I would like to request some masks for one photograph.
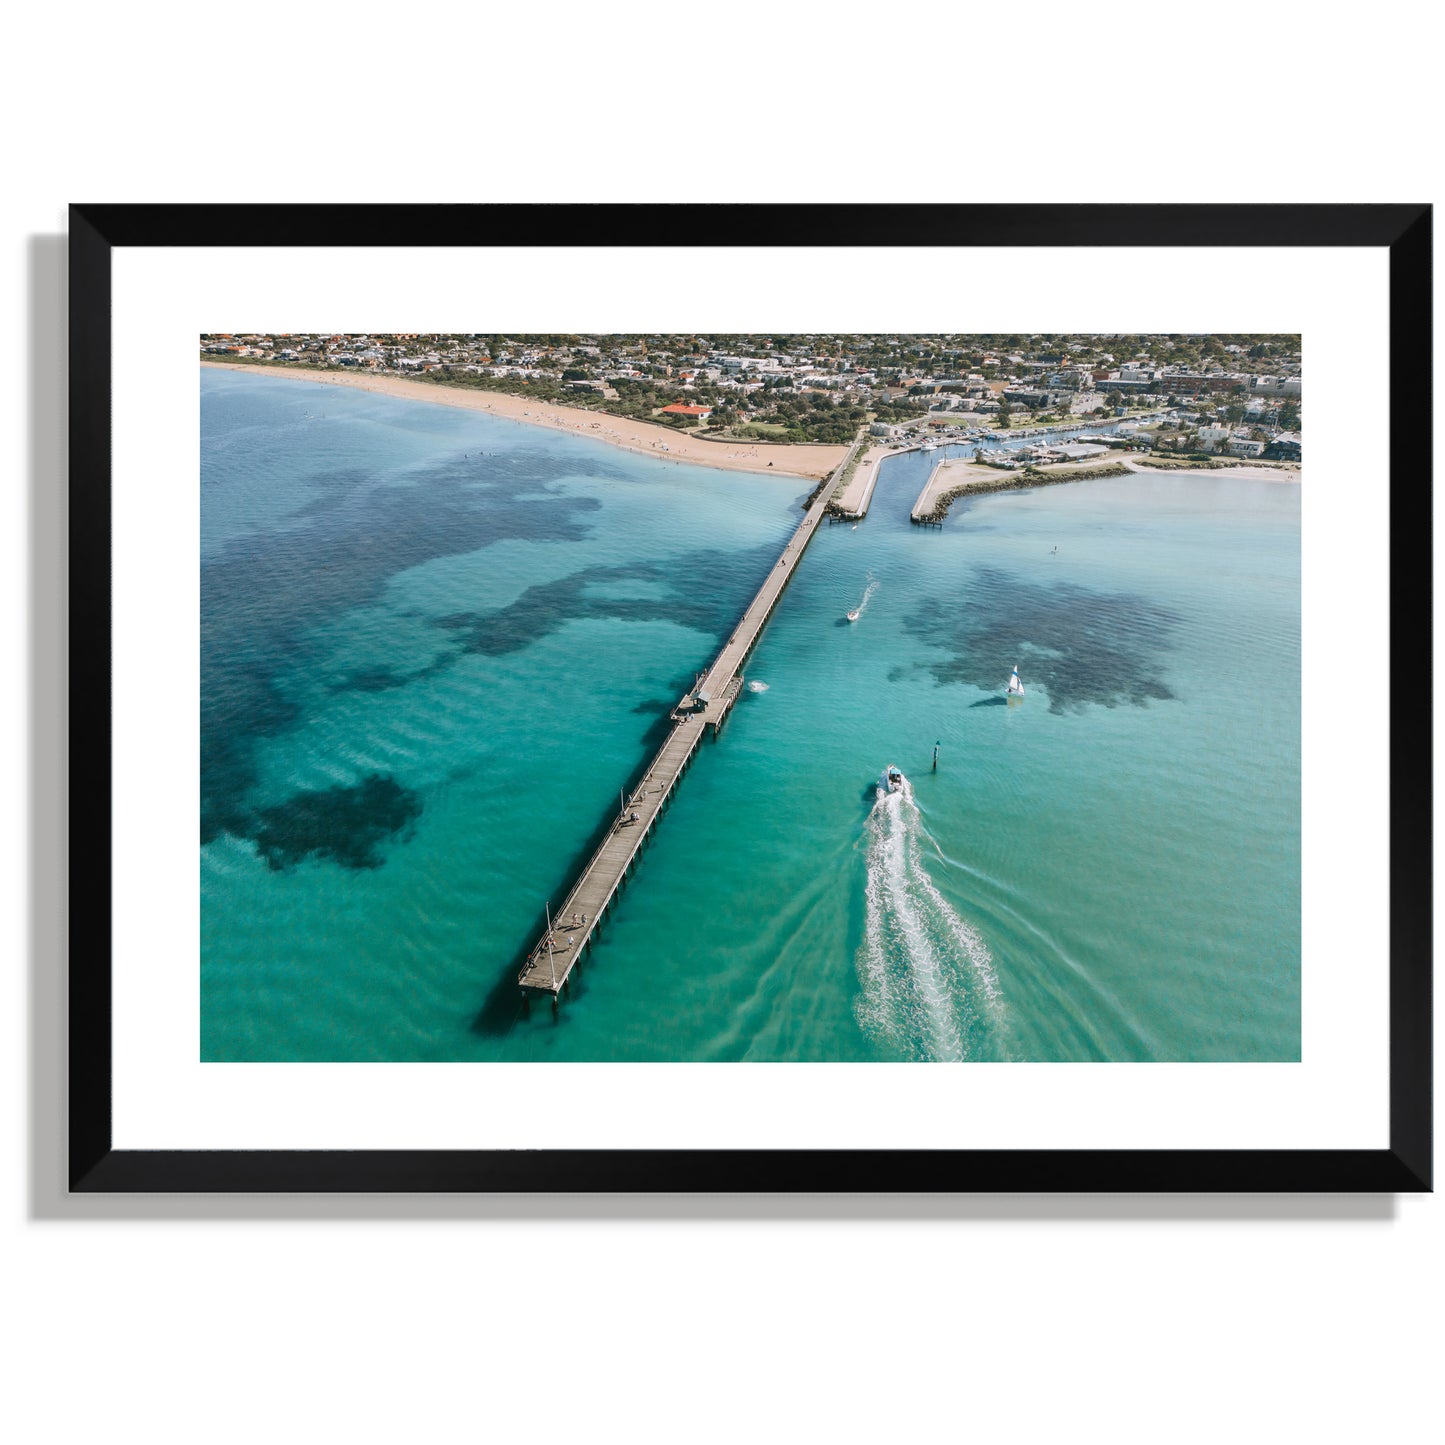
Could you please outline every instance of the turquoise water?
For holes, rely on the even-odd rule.
[[[1196,475],[1122,479],[994,495],[954,508],[943,529],[914,529],[906,518],[934,458],[913,453],[886,462],[867,521],[821,529],[748,665],[750,685],[716,743],[706,744],[560,1010],[520,1011],[514,969],[617,796],[660,740],[659,718],[725,638],[797,521],[808,482],[691,468],[483,415],[271,377],[202,373],[202,1058],[276,1060],[1298,1059],[1300,1048],[1299,487]],[[893,762],[909,777],[904,793],[880,798],[875,780]],[[1010,706],[1001,688],[1017,663],[1029,694]]]

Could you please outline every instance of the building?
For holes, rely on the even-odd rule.
[[[1250,379],[1250,391],[1256,395],[1300,398],[1302,394],[1302,382],[1300,377],[1255,376]]]
[[[779,371],[779,362],[774,358],[743,357],[730,355],[713,358],[726,373],[733,374],[748,371],[775,373]]]
[[[675,403],[661,408],[661,413],[665,415],[675,415],[692,417],[704,419],[710,416],[713,409],[707,406],[689,405]]]
[[[1245,438],[1235,438],[1230,440],[1228,447],[1230,454],[1235,456],[1253,458],[1261,456],[1265,449],[1266,443],[1262,441]]]
[[[1049,393],[1032,387],[1011,386],[1004,389],[1003,397],[1010,402],[1020,404],[1033,409],[1040,409],[1049,402]]]
[[[1180,372],[1159,376],[1157,383],[1167,392],[1174,395],[1225,392],[1246,388],[1249,378],[1239,374],[1225,373],[1194,374]]]
[[[1265,454],[1272,459],[1300,461],[1302,452],[1302,438],[1300,433],[1279,433],[1268,445]]]
[[[979,448],[976,453],[976,459],[983,464],[1010,470],[1020,468],[1025,464],[1018,449],[987,449]]]

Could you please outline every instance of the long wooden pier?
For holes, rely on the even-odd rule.
[[[548,909],[549,925],[531,950],[517,977],[524,998],[550,994],[554,1005],[638,859],[643,846],[710,727],[716,733],[742,689],[741,669],[826,512],[832,495],[862,439],[858,439],[816,494],[798,527],[719,654],[694,687],[671,711],[672,728],[631,797],[619,795],[619,809],[605,837],[557,910]]]

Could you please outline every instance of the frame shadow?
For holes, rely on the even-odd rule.
[[[1062,1221],[1350,1220],[1389,1222],[1400,1212],[1395,1193],[1331,1193],[891,1193],[819,1192],[416,1193],[344,1192],[234,1192],[154,1192],[112,1178],[91,1187],[135,1192],[90,1192],[71,1188],[71,1030],[69,884],[71,778],[69,737],[70,593],[70,238],[64,233],[28,237],[28,588],[29,904],[28,1214],[32,1220],[377,1219],[781,1221],[856,1220]],[[1392,1044],[1412,1065],[1399,1071],[1392,1106],[1407,1102],[1409,1080],[1429,1058],[1429,1010],[1392,1031]],[[1409,1116],[1411,1154],[1423,1151],[1428,1181],[1429,1103]],[[1346,230],[1384,224],[1366,208],[1327,208]],[[1429,831],[1429,801],[1395,823],[1398,831]],[[1429,213],[1410,236],[1412,255],[1429,254]],[[1397,922],[1418,923],[1403,885],[1394,899]],[[806,1189],[813,1164],[805,1158],[792,1183]],[[1402,948],[1392,982],[1411,982]],[[1429,601],[1428,567],[1411,594]],[[178,208],[204,228],[205,208]],[[1409,298],[1392,296],[1392,323]],[[1274,222],[1291,227],[1303,224],[1298,214]],[[90,1120],[109,1137],[108,1116]],[[98,530],[103,520],[94,515],[79,524]],[[92,576],[85,584],[100,591],[105,579]],[[1179,225],[1199,225],[1199,218],[1180,215]],[[104,1052],[109,1035],[98,1032],[94,1039]]]

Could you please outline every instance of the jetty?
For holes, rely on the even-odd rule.
[[[841,486],[829,507],[830,516],[847,521],[861,521],[867,514],[873,496],[882,462],[899,453],[888,445],[872,446],[858,463],[851,477]]]
[[[554,1007],[625,881],[637,865],[642,849],[710,728],[715,736],[743,688],[742,667],[828,509],[833,493],[862,442],[860,437],[811,499],[802,520],[714,661],[670,711],[671,729],[631,796],[621,791],[616,815],[608,825],[606,835],[557,909],[544,905],[544,931],[530,950],[517,978],[523,999],[550,995]]]
[[[941,489],[940,484],[948,459],[944,458],[939,460],[932,469],[922,490],[910,513],[910,521],[917,525],[941,526],[942,522],[936,511],[936,504]]]
[[[933,469],[910,514],[910,521],[916,525],[941,527],[951,501],[961,495],[977,495],[1015,490],[1027,490],[1054,485],[1118,477],[1138,468],[1137,464],[1126,461],[1096,466],[1093,456],[1074,461],[1044,466],[999,467],[963,459],[942,460]]]

